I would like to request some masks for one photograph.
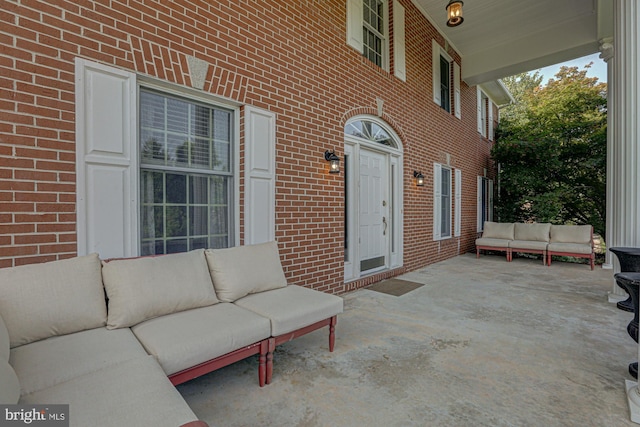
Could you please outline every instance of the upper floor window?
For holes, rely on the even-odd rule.
[[[231,198],[232,167],[231,155],[233,111],[146,89],[141,87],[139,101],[140,187],[140,211],[141,255],[181,252],[202,248],[221,248],[230,246]]]
[[[380,0],[363,0],[363,55],[380,67],[383,67],[384,52],[384,48],[386,44],[385,37],[385,19],[384,2]]]
[[[440,56],[440,107],[449,112],[451,112],[451,107],[450,102],[451,102],[450,79],[450,64],[449,60],[442,56]]]
[[[453,114],[459,119],[461,119],[461,101],[460,78],[460,67],[449,55],[446,50],[441,47],[436,40],[432,40],[432,68],[433,90],[433,98],[434,102],[447,112]]]

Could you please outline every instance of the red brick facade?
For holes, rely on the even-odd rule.
[[[346,43],[345,0],[263,1],[196,1],[110,0],[74,2],[65,0],[0,0],[0,268],[64,258],[76,255],[76,199],[74,59],[78,57],[157,78],[177,85],[192,86],[186,56],[193,56],[210,63],[203,91],[277,113],[276,235],[289,281],[336,294],[357,288],[375,280],[430,264],[472,250],[476,236],[477,178],[486,168],[491,175],[490,142],[477,132],[476,89],[461,82],[461,120],[432,102],[432,38],[444,47],[445,40],[409,0],[404,0],[406,37],[406,82],[395,77],[393,59],[388,72],[375,65]],[[404,234],[404,267],[345,285],[343,271],[344,199],[343,174],[329,175],[322,154],[332,148],[343,159],[344,125],[348,119],[362,113],[377,115],[376,98],[384,100],[384,119],[394,130],[403,142]],[[445,163],[448,153],[451,167],[463,171],[461,237],[433,241],[433,162]],[[427,179],[425,187],[416,187],[412,171],[421,170]],[[460,56],[451,49],[447,53],[460,65]],[[243,122],[240,126],[240,152],[243,152]],[[243,215],[240,211],[240,243],[243,238]],[[241,201],[244,182],[239,174]],[[393,14],[393,1],[389,2],[389,13]]]

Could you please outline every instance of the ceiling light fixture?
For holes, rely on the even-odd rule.
[[[450,0],[446,7],[447,13],[447,26],[452,27],[458,26],[464,21],[463,16],[463,11],[462,9],[463,5],[463,1],[459,0]]]

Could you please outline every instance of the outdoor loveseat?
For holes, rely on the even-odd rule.
[[[0,269],[0,404],[69,404],[71,426],[191,426],[206,426],[192,411],[173,386],[252,355],[258,355],[259,386],[271,382],[274,349],[276,345],[324,326],[329,326],[329,348],[334,350],[336,317],[343,309],[342,298],[287,283],[281,265],[276,242],[216,250],[197,250],[180,254],[101,261],[96,254],[47,263]]]
[[[484,224],[484,230],[482,236],[476,240],[476,253],[478,258],[481,250],[504,251],[508,262],[512,260],[514,252],[541,254],[544,263],[550,266],[552,255],[567,256],[589,259],[591,270],[595,267],[595,256],[593,244],[593,227],[589,225],[555,225],[547,223],[499,223],[487,221]]]

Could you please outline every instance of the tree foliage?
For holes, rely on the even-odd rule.
[[[503,109],[491,156],[499,166],[499,191],[496,209],[500,221],[507,222],[533,221],[560,224],[592,224],[597,233],[604,234],[605,216],[606,143],[606,83],[598,82],[597,78],[587,77],[588,65],[583,71],[575,67],[564,67],[544,86],[540,85],[542,78],[537,72],[532,74],[525,73],[502,79],[516,100],[516,104]]]

